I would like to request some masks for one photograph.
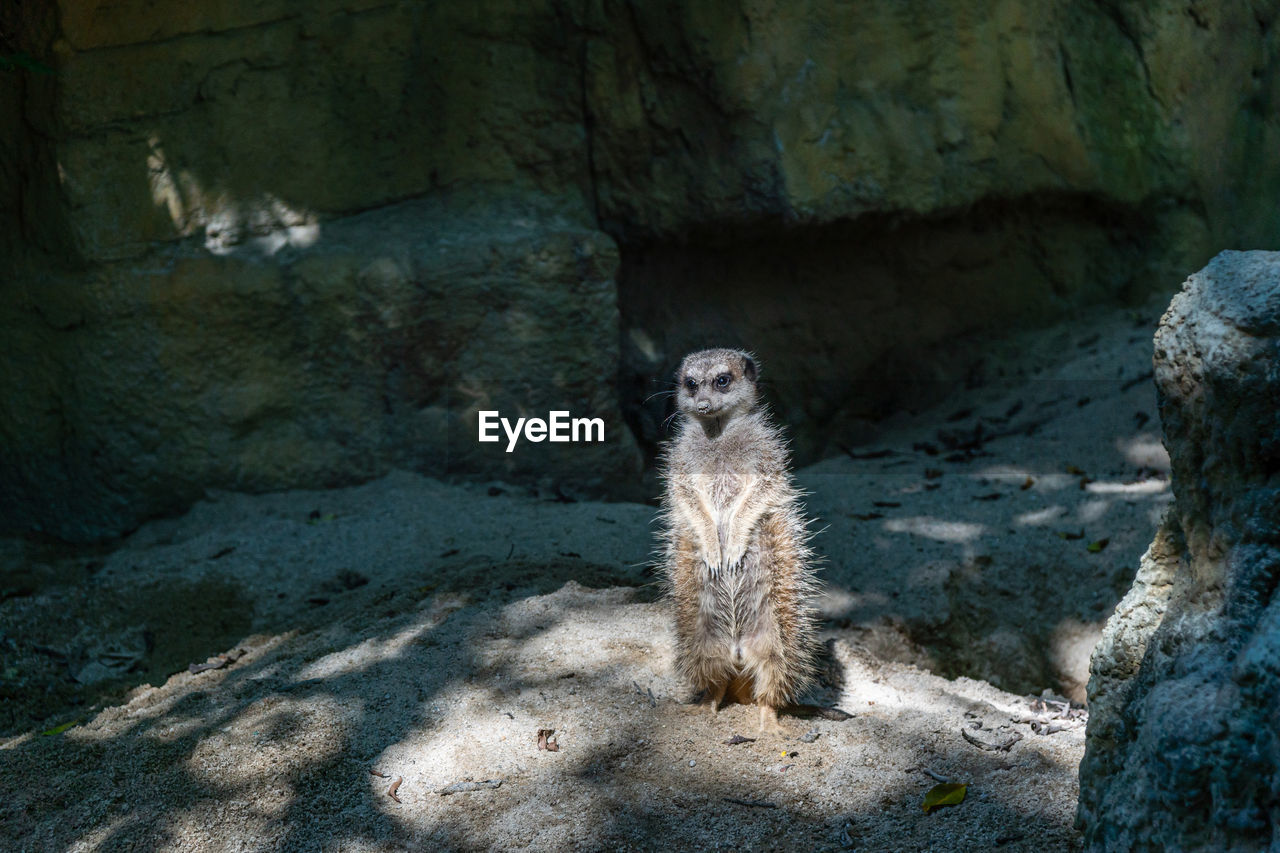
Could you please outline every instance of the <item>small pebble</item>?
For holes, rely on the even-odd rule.
[[[689,762],[689,766],[693,768],[696,764],[696,761],[694,760],[690,760]]]

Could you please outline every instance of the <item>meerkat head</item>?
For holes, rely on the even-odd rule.
[[[757,400],[757,379],[759,371],[755,360],[745,352],[727,349],[711,349],[692,353],[685,357],[676,373],[678,409],[687,416],[702,419],[723,418],[753,409]]]

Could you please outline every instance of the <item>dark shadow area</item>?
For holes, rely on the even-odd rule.
[[[667,433],[663,425],[672,410],[666,396],[674,370],[685,353],[712,346],[746,348],[764,364],[762,378],[774,411],[791,431],[797,463],[804,465],[866,441],[879,420],[900,411],[921,412],[956,391],[1021,377],[1018,354],[997,343],[1023,331],[1069,321],[1086,306],[1138,304],[1177,278],[1154,259],[1150,246],[1171,240],[1164,206],[1122,207],[1093,195],[1061,194],[986,201],[942,216],[868,214],[853,221],[819,226],[786,225],[693,233],[680,242],[623,244],[618,280],[623,364],[620,380],[623,413],[650,457]]]
[[[131,689],[142,685],[161,686],[171,675],[204,663],[212,653],[231,651],[247,635],[259,606],[244,586],[211,573],[196,581],[183,577],[145,581],[125,589],[101,584],[94,577],[103,564],[93,556],[109,548],[29,544],[24,555],[3,560],[10,567],[0,570],[0,603],[5,609],[0,637],[0,698],[5,699],[0,717],[0,737],[53,728],[63,723],[86,718],[95,709],[125,701]],[[271,633],[318,630],[331,619],[330,612],[348,613],[353,606],[370,620],[399,619],[432,596],[460,596],[477,605],[551,593],[571,580],[589,588],[635,587],[637,601],[655,601],[662,593],[644,566],[626,568],[587,561],[567,555],[551,563],[515,557],[502,562],[499,569],[484,559],[446,553],[420,572],[404,576],[395,587],[368,588],[369,578],[349,570],[311,584],[293,621],[264,629]]]
[[[568,580],[589,581],[594,571],[577,559],[555,566],[494,566],[475,561],[447,570],[447,559],[421,573],[406,575],[395,590],[314,609],[248,637],[231,637],[226,647],[204,644],[205,649],[248,653],[222,670],[172,676],[158,694],[135,690],[125,697],[121,679],[96,698],[120,702],[120,706],[60,712],[77,725],[69,731],[28,737],[0,751],[0,788],[5,792],[0,835],[18,850],[33,841],[61,849],[88,842],[104,850],[184,846],[192,840],[174,834],[174,819],[209,811],[231,819],[220,829],[255,844],[281,850],[315,849],[345,839],[412,844],[416,837],[369,793],[371,767],[388,746],[430,729],[441,714],[435,698],[452,683],[499,674],[474,654],[494,634],[494,613],[504,606],[561,587]],[[258,775],[240,773],[235,758],[224,759],[230,772],[209,772],[225,755],[268,756],[270,787],[281,792],[281,803],[264,814],[261,796],[250,806]],[[182,602],[140,598],[136,606],[169,607],[168,614],[151,614],[151,624],[219,621],[197,594]],[[186,646],[204,639],[198,629],[183,639],[165,634],[149,667],[162,672],[173,657],[192,653]],[[503,632],[502,641],[515,647],[559,621],[555,617]],[[93,726],[99,715],[116,724],[131,706],[122,734],[100,737]],[[615,586],[629,578],[596,566],[593,577],[602,585]],[[30,787],[17,784],[42,772],[39,768],[57,768],[44,786]],[[317,661],[334,661],[339,671],[316,675]],[[435,653],[436,665],[421,667],[405,663]],[[476,844],[457,837],[448,849],[470,849]],[[505,580],[487,589],[479,579],[499,575]],[[324,725],[315,721],[327,708],[332,718]],[[362,710],[331,713],[355,705]]]
[[[824,606],[833,625],[858,631],[885,659],[911,661],[943,675],[979,678],[1015,693],[1038,694],[1045,688],[1083,702],[1090,654],[1103,625],[1128,588],[1171,494],[1168,461],[1154,425],[1154,398],[1140,360],[1103,344],[1101,354],[1124,370],[1120,379],[1069,379],[1056,375],[1024,384],[1013,396],[976,397],[949,414],[945,408],[878,433],[874,442],[800,472],[800,481],[809,493],[807,504],[824,532],[815,539],[830,597]]]

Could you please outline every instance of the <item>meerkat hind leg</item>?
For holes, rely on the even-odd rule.
[[[760,709],[760,728],[762,732],[783,733],[786,731],[778,721],[778,709],[785,706],[786,700],[782,677],[782,664],[774,647],[777,641],[767,633],[762,633],[751,638],[745,645],[749,659],[755,663],[754,699]]]
[[[711,686],[707,689],[706,694],[709,706],[711,716],[717,716],[728,687],[728,681],[725,680]]]
[[[759,705],[760,713],[760,731],[765,733],[776,734],[785,734],[786,730],[779,721],[778,716],[778,709],[772,705],[762,701]]]

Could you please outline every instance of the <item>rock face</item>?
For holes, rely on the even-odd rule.
[[[1264,850],[1280,844],[1280,721],[1280,594],[1280,293],[1280,253],[1225,252],[1188,280],[1162,320],[1155,342],[1155,373],[1166,442],[1172,462],[1175,501],[1143,561],[1133,588],[1118,607],[1093,658],[1087,752],[1081,766],[1080,820],[1091,849]]]
[[[788,4],[701,4],[670,2],[623,5],[589,47],[588,90],[600,220],[623,244],[624,379],[638,402],[653,392],[646,378],[666,375],[684,351],[708,344],[748,347],[767,364],[782,420],[799,425],[795,449],[802,460],[837,452],[835,437],[911,395],[963,383],[985,354],[955,345],[958,334],[986,338],[1017,325],[1058,321],[1078,305],[1141,295],[1198,268],[1224,245],[1273,245],[1278,237],[1267,199],[1280,191],[1280,158],[1255,144],[1280,146],[1280,87],[1268,84],[1278,68],[1274,8],[1236,3],[944,3],[923,7],[887,2],[844,4],[806,0]],[[629,411],[644,440],[657,439],[664,414],[657,400]]]
[[[596,410],[620,436],[624,416],[646,443],[660,437],[661,401],[645,406],[685,350],[716,344],[751,346],[769,364],[802,460],[825,451],[829,438],[902,394],[900,379],[951,384],[980,358],[977,349],[938,351],[958,334],[984,335],[1020,322],[1047,322],[1084,303],[1133,297],[1206,259],[1218,245],[1280,238],[1269,204],[1280,192],[1280,102],[1272,5],[1236,3],[1049,3],[1038,9],[951,0],[919,12],[891,2],[770,4],[564,0],[410,3],[375,0],[250,0],[159,7],[147,0],[15,0],[0,7],[0,58],[27,52],[48,68],[0,70],[0,260],[12,274],[0,291],[9,393],[0,434],[0,513],[5,525],[76,537],[122,530],[162,505],[179,510],[198,486],[273,488],[366,476],[394,464],[420,464],[424,432],[394,427],[398,440],[332,433],[281,457],[282,435],[320,427],[298,413],[288,377],[323,375],[332,408],[368,411],[369,388],[398,383],[386,361],[303,346],[252,360],[206,359],[199,377],[171,382],[165,400],[181,412],[252,386],[254,429],[236,428],[238,452],[223,447],[223,417],[191,418],[180,436],[152,409],[155,352],[262,352],[264,327],[232,323],[166,325],[177,292],[245,319],[279,316],[272,342],[359,337],[367,270],[457,239],[473,247],[474,266],[439,268],[459,306],[474,288],[527,290],[499,297],[516,306],[560,294],[567,306],[590,281],[616,292],[616,310],[545,314],[556,333],[536,340],[557,387],[591,400],[606,369],[615,403]],[[343,219],[384,207],[386,233],[414,233],[414,249],[373,238],[351,248],[343,312],[323,321],[259,303],[344,233]],[[502,323],[472,321],[430,314],[434,335],[498,354],[512,351]],[[631,440],[619,438],[595,480],[619,494],[633,482]],[[442,398],[452,356],[434,354],[409,402]],[[513,472],[452,440],[456,473],[489,477]],[[495,279],[479,257],[506,266],[536,244],[558,260]],[[458,210],[470,218],[458,237],[447,213],[420,219],[421,209]],[[518,476],[559,475],[559,463],[547,455]],[[146,448],[176,445],[207,449],[175,456]],[[30,497],[61,490],[57,512]],[[521,376],[523,353],[497,371]],[[396,333],[416,353],[437,346]],[[569,244],[600,250],[587,262]],[[457,373],[459,389],[480,375]]]
[[[478,214],[417,201],[279,236],[283,248],[266,238],[217,255],[185,244],[151,255],[147,267],[108,263],[90,277],[66,275],[30,284],[0,310],[0,336],[21,356],[0,377],[0,510],[11,521],[79,540],[106,537],[199,496],[210,485],[253,491],[271,490],[287,483],[318,487],[368,479],[395,465],[444,477],[470,473],[530,482],[546,476],[591,493],[615,492],[639,481],[639,454],[616,409],[616,247],[605,234],[548,216],[504,215],[488,207]],[[506,441],[479,444],[477,414],[492,409],[513,421],[559,410],[605,420],[605,442],[576,444],[524,443],[508,454]]]

